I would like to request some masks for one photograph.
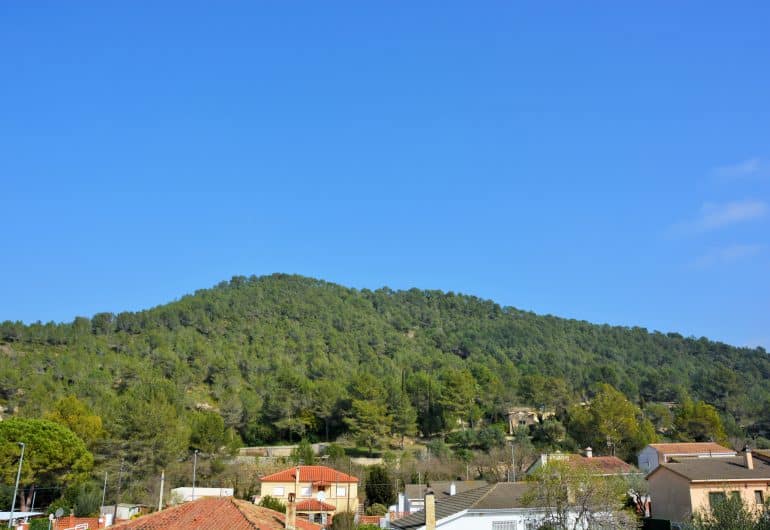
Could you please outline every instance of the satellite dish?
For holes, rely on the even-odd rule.
[[[326,498],[326,493],[323,491],[318,491],[316,497],[319,502],[324,502]]]
[[[62,517],[64,514],[65,513],[63,508],[58,508],[55,513],[55,515],[57,519]]]

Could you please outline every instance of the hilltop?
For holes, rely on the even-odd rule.
[[[0,323],[0,402],[7,415],[42,416],[61,397],[75,395],[103,420],[108,440],[138,440],[153,448],[152,464],[159,466],[183,453],[210,429],[226,431],[229,443],[251,445],[308,438],[321,440],[349,432],[358,417],[384,415],[417,426],[424,436],[446,431],[457,420],[498,422],[511,404],[526,404],[558,411],[592,396],[598,383],[609,383],[635,404],[682,401],[686,396],[715,405],[731,433],[740,433],[740,427],[766,421],[770,397],[770,360],[762,348],[740,348],[704,339],[539,315],[467,295],[431,290],[353,289],[311,278],[278,274],[265,277],[237,277],[162,306],[138,312],[102,313],[63,324]],[[382,408],[366,411],[361,404],[380,400]]]

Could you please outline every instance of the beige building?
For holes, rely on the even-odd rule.
[[[508,410],[507,415],[509,427],[509,434],[513,434],[515,429],[520,426],[526,426],[528,427],[540,423],[540,418],[545,419],[555,416],[553,411],[541,411],[528,407],[513,407]]]
[[[296,498],[296,509],[298,517],[303,517],[311,521],[326,523],[335,512],[356,511],[358,507],[358,478],[325,466],[307,466],[301,465],[261,477],[260,498],[270,496],[287,504],[289,494],[294,494]]]
[[[708,512],[712,506],[731,495],[739,495],[745,505],[761,509],[770,492],[770,465],[759,459],[755,459],[749,450],[735,457],[705,458],[690,458],[662,463],[647,476],[651,505],[652,518],[669,520],[673,523],[683,523],[689,521],[694,514]]]

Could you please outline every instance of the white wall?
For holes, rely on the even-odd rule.
[[[453,516],[437,521],[437,529],[446,530],[493,530],[493,523],[498,522],[511,522],[516,523],[511,527],[504,530],[526,530],[535,529],[539,526],[537,523],[543,519],[543,513],[539,513],[533,510],[525,509],[512,509],[510,510],[493,510],[481,512],[462,512]],[[419,530],[425,530],[423,525]]]
[[[206,497],[231,497],[235,494],[233,488],[217,488],[195,487],[195,499],[198,499]],[[192,487],[179,487],[171,490],[169,500],[175,500],[179,502],[187,502],[192,500]]]
[[[657,450],[647,445],[638,455],[638,467],[643,473],[648,474],[656,468],[658,467],[659,463]]]

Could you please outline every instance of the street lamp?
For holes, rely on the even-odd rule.
[[[192,496],[191,494],[192,499],[190,500],[194,501],[195,499],[195,492],[196,478],[197,458],[199,451],[197,448],[194,452],[193,478],[192,487]]]
[[[14,517],[15,506],[18,490],[23,461],[25,447],[25,443],[19,441],[18,444],[21,448],[21,452],[17,475],[14,492],[11,510],[10,515],[8,522],[8,528],[12,528],[13,521]]]

